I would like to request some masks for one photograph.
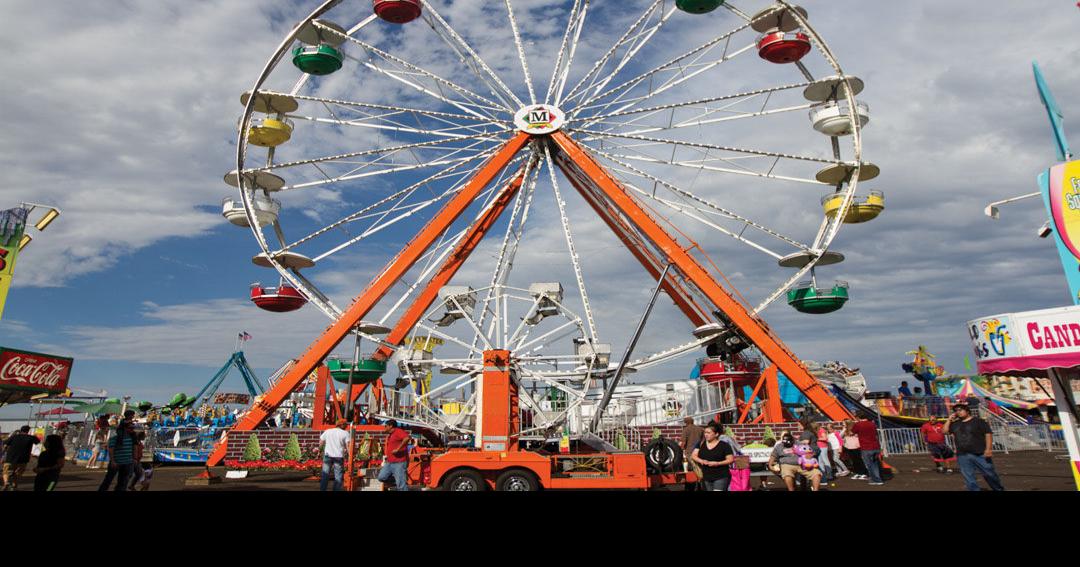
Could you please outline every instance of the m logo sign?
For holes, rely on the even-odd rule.
[[[515,124],[520,131],[530,134],[538,135],[547,134],[557,131],[565,122],[565,115],[555,107],[544,105],[534,105],[519,110],[515,116]]]

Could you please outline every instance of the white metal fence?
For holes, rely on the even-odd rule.
[[[993,434],[993,451],[1008,453],[1012,451],[1034,450],[1061,451],[1066,449],[1063,437],[1060,431],[1053,431],[1048,424],[1010,424],[990,423]],[[878,430],[884,454],[929,454],[929,448],[923,439],[920,430],[912,428],[892,428]],[[946,444],[951,448],[955,449],[953,438],[946,435]]]

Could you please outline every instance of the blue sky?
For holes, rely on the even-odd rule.
[[[5,208],[26,201],[56,203],[65,213],[21,255],[0,328],[0,345],[76,357],[71,386],[162,402],[177,391],[196,392],[231,352],[237,331],[250,332],[249,359],[263,379],[288,358],[298,355],[328,321],[312,307],[284,316],[260,312],[246,298],[251,281],[275,282],[277,277],[249,262],[258,249],[249,231],[228,225],[220,216],[219,199],[231,193],[221,176],[233,167],[239,98],[292,23],[317,3],[262,0],[152,3],[119,10],[91,7],[77,15],[57,5],[0,0],[6,15],[0,37],[18,37],[13,28],[66,30],[64,37],[46,45],[0,40],[8,54],[0,69],[22,92],[8,99],[8,135],[0,138],[0,164],[6,173],[0,195]],[[1069,101],[1080,100],[1080,76],[1068,38],[1080,14],[1070,3],[1040,10],[975,2],[912,2],[899,6],[843,1],[805,3],[813,21],[847,71],[867,80],[866,100],[875,112],[864,141],[866,155],[884,171],[875,186],[886,190],[889,210],[873,224],[845,228],[835,246],[849,256],[842,269],[822,276],[852,281],[852,302],[832,317],[809,317],[777,304],[763,316],[801,358],[842,361],[864,368],[874,388],[894,386],[905,351],[925,343],[950,371],[961,371],[968,347],[963,323],[980,315],[1057,306],[1069,300],[1052,242],[1033,237],[1045,214],[1035,200],[1003,209],[1001,221],[989,221],[980,211],[990,201],[1035,190],[1035,175],[1053,161],[1052,139],[1031,78],[1030,61],[1037,58],[1066,114],[1066,130],[1077,131]],[[336,259],[320,281],[338,303],[346,303],[417,226],[407,222]],[[618,298],[621,269],[603,263],[625,261],[575,207],[583,258],[594,264],[600,304],[637,305],[647,300],[648,278],[627,279],[635,295]],[[559,40],[567,14],[559,1],[521,2],[533,51]],[[493,31],[474,15],[476,4],[434,2],[494,62],[505,30]],[[287,204],[283,224],[314,226],[350,198],[323,193]],[[596,50],[648,4],[636,0],[626,12],[596,1]],[[733,264],[720,265],[739,287],[754,288],[762,272],[728,256]],[[545,253],[559,250],[558,231],[538,236],[532,249],[542,266]],[[687,359],[656,378],[687,376],[693,359]],[[661,314],[650,332],[661,336],[676,320]],[[708,29],[707,20],[687,20],[693,34]],[[378,37],[391,44],[400,40],[384,29]],[[446,60],[432,47],[432,66]],[[751,12],[766,2],[740,2]],[[135,53],[119,65],[115,53]],[[659,45],[677,47],[676,39],[664,39]],[[355,86],[325,83],[328,90]],[[333,139],[317,149],[345,144]]]

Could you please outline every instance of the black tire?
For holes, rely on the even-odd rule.
[[[482,476],[477,472],[473,470],[459,470],[449,473],[442,481],[441,486],[444,491],[487,491],[487,485]]]
[[[522,469],[510,469],[503,472],[497,477],[495,485],[497,491],[538,491],[540,488],[540,483],[536,476],[532,472]]]
[[[666,472],[674,472],[682,470],[683,458],[683,454],[682,450],[677,443],[668,439],[657,439],[647,444],[644,450],[648,470],[654,474]]]

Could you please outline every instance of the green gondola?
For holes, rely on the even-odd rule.
[[[342,68],[344,56],[340,51],[329,45],[321,44],[317,46],[300,45],[293,49],[293,64],[304,73],[321,76],[330,74]]]
[[[364,384],[376,381],[386,372],[386,361],[369,358],[361,358],[352,370],[352,380],[354,384]],[[338,359],[327,359],[327,365],[333,379],[338,382],[349,383],[350,367],[350,361]]]
[[[819,288],[813,285],[805,285],[794,288],[787,292],[788,303],[798,311],[811,314],[824,314],[839,310],[849,299],[847,283],[839,282],[831,288]]]
[[[724,4],[724,0],[676,0],[676,7],[682,11],[694,14],[701,14],[711,12]]]

